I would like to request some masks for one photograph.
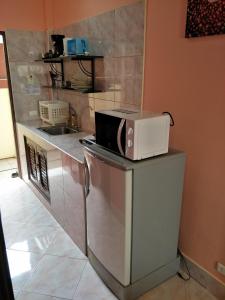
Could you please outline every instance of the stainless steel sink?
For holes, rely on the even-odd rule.
[[[37,129],[50,135],[62,135],[66,134],[77,133],[78,131],[78,130],[71,128],[67,126],[59,125],[55,126],[53,126],[43,127],[37,128]]]

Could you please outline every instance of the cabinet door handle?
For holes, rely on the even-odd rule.
[[[85,196],[86,198],[89,194],[90,190],[90,174],[86,158],[84,158],[84,167],[85,183],[84,189],[85,191]]]

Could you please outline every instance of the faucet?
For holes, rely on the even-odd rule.
[[[75,109],[70,105],[72,104],[69,104],[69,126],[70,126],[78,131],[80,130],[79,118],[78,114]]]

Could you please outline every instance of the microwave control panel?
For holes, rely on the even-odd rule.
[[[134,122],[127,120],[126,121],[126,145],[125,143],[126,147],[125,152],[126,157],[130,158],[132,159],[134,154],[134,150],[133,146],[134,142],[134,130],[133,126]]]

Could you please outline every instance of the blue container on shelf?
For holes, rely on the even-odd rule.
[[[87,38],[83,37],[79,38],[74,38],[67,41],[67,49],[68,55],[83,55],[87,53],[89,51],[88,42]]]

